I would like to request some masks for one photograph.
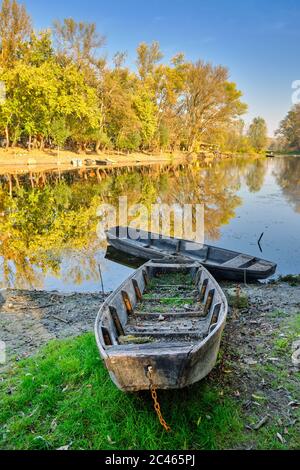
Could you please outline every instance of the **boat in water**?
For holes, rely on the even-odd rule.
[[[216,362],[228,309],[226,298],[222,290],[214,278],[199,262],[185,259],[169,260],[150,260],[134,272],[109,296],[101,307],[96,319],[95,334],[99,351],[112,380],[118,388],[124,391],[136,391],[150,388],[148,373],[151,369],[152,382],[155,387],[161,389],[177,389],[190,385],[204,378],[212,369]]]
[[[133,235],[133,228],[123,227],[116,227],[107,230],[106,234],[109,244],[118,250],[135,257],[148,260],[153,259],[161,259],[167,256],[172,258],[183,257],[200,262],[215,278],[243,282],[247,282],[265,279],[274,274],[277,267],[275,263],[250,255],[209,245],[172,237],[168,237],[137,229]]]

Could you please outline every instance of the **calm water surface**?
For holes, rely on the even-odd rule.
[[[0,189],[0,287],[86,292],[100,291],[98,263],[102,269],[105,290],[113,290],[133,269],[125,265],[128,260],[123,258],[121,264],[105,258],[106,244],[97,239],[96,226],[99,220],[96,215],[98,205],[102,202],[116,203],[118,196],[127,195],[130,203],[141,202],[148,205],[159,200],[168,203],[203,203],[205,207],[205,238],[208,243],[230,249],[241,251],[278,262],[278,274],[295,274],[300,272],[300,157],[278,157],[271,159],[238,159],[215,164],[209,168],[187,168],[170,172],[152,171],[148,174],[122,172],[114,177],[108,177],[101,182],[91,181],[62,182],[58,185],[33,190],[25,187],[14,191],[13,199],[8,196],[6,185]],[[262,232],[261,252],[257,243]]]

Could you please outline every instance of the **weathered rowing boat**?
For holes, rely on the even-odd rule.
[[[223,292],[218,284],[208,271],[197,262],[183,259],[179,261],[169,260],[151,260],[138,269],[116,290],[109,296],[99,311],[95,325],[95,334],[99,350],[112,380],[123,391],[136,391],[149,388],[148,369],[152,368],[152,378],[155,386],[162,389],[181,388],[194,383],[205,377],[215,365],[227,314],[227,302]]]
[[[109,243],[115,248],[128,254],[144,259],[160,259],[167,256],[176,257],[176,256],[185,257],[198,261],[213,274],[213,276],[219,279],[225,279],[239,281],[253,281],[267,278],[276,272],[276,264],[257,257],[213,246],[192,242],[187,240],[164,236],[140,230],[136,232],[132,238],[132,229],[130,229],[130,237],[128,227],[115,227],[107,231],[107,238]]]

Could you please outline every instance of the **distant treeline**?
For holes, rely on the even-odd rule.
[[[4,84],[0,107],[0,134],[2,147],[21,145],[30,149],[42,149],[46,147],[67,147],[79,151],[89,149],[97,151],[112,149],[128,151],[172,151],[179,150],[198,151],[201,143],[218,143],[221,149],[236,151],[260,150],[265,147],[267,131],[264,119],[256,118],[246,135],[241,117],[248,108],[241,100],[242,94],[234,83],[229,80],[228,70],[222,66],[214,66],[199,60],[194,63],[186,60],[182,53],[177,54],[168,64],[164,63],[159,44],[155,42],[149,45],[142,43],[137,47],[136,72],[126,67],[126,53],[116,53],[111,67],[101,51],[106,40],[98,34],[95,24],[76,22],[70,18],[60,22],[55,22],[51,30],[35,32],[25,8],[14,0],[3,0],[0,13],[0,81]]]
[[[300,103],[294,105],[280,124],[280,126],[276,134],[277,137],[274,141],[272,145],[275,150],[281,150],[293,152],[300,152]]]

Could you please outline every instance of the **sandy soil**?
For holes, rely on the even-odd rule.
[[[81,160],[84,164],[84,160],[89,159],[98,160],[107,162],[108,166],[117,166],[136,165],[138,166],[142,164],[147,165],[158,163],[169,163],[173,161],[185,159],[188,155],[185,153],[177,153],[173,154],[167,153],[150,154],[144,153],[102,153],[99,155],[93,153],[81,154],[69,151],[61,151],[58,157],[57,152],[53,151],[42,152],[37,150],[29,152],[23,149],[17,148],[5,150],[0,149],[0,174],[11,173],[19,173],[33,171],[58,170],[56,169],[65,170],[74,168],[74,165],[71,164],[72,160]]]

